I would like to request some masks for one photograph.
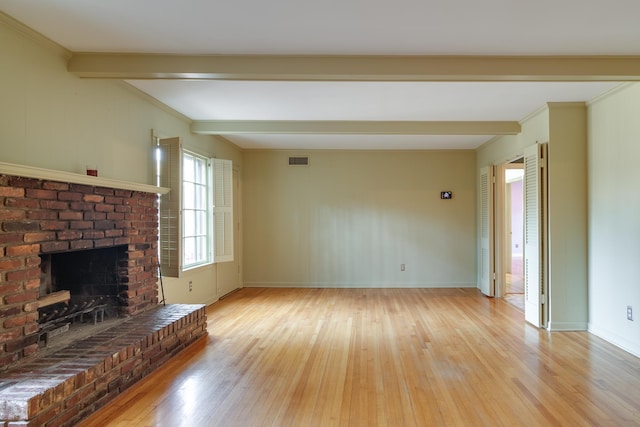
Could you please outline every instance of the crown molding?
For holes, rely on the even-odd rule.
[[[128,82],[122,81],[122,86],[139,97],[142,98],[156,107],[173,116],[189,124],[193,122],[190,118],[161,102],[147,93],[142,91]]]
[[[626,82],[628,83],[623,83],[604,93],[586,102],[586,105],[589,106],[593,105],[610,97],[638,83],[634,82]]]
[[[0,23],[5,25],[26,38],[37,43],[38,44],[52,50],[56,51],[68,61],[72,56],[72,52],[66,49],[57,43],[10,16],[0,11]]]

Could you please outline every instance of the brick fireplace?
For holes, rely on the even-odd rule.
[[[51,426],[73,426],[184,349],[207,335],[205,305],[158,304],[158,218],[157,193],[165,190],[158,187],[0,163],[0,424],[10,427]],[[43,311],[52,298],[66,310],[96,298],[107,308],[107,317],[117,317],[117,326],[100,329],[61,347],[43,350]],[[58,301],[59,293],[70,295],[66,301]]]
[[[94,186],[4,175],[0,175],[0,297],[3,303],[0,307],[0,369],[38,352],[38,300],[43,296],[41,290],[41,265],[43,256],[64,252],[116,247],[123,247],[124,259],[120,262],[118,272],[119,288],[117,298],[117,311],[123,316],[134,315],[158,303],[157,278],[157,195],[153,193]]]

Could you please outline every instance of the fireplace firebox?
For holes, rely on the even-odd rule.
[[[80,324],[103,322],[105,317],[113,319],[119,317],[119,309],[124,300],[119,296],[122,290],[121,277],[126,278],[127,254],[127,245],[119,245],[114,247],[46,254],[40,254],[41,261],[39,321],[40,329],[39,346],[48,346],[50,338],[57,336]]]
[[[121,245],[107,248],[47,254],[41,254],[41,278],[40,297],[53,293],[68,290],[72,301],[81,301],[94,299],[99,300],[109,307],[108,312],[109,316],[117,316],[120,303],[120,294],[122,287],[120,282],[121,272],[126,272],[127,260],[127,246]]]

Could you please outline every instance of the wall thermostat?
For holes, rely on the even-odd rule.
[[[442,191],[441,194],[441,199],[452,199],[453,193],[452,195],[452,191]]]

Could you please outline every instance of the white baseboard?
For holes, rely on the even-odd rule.
[[[621,336],[614,332],[596,326],[589,322],[588,327],[588,331],[594,335],[634,355],[635,356],[640,358],[640,341],[633,342]]]
[[[283,288],[380,288],[382,289],[395,288],[399,289],[404,288],[477,288],[475,283],[439,283],[435,284],[415,283],[338,283],[316,282],[307,283],[293,282],[244,282],[243,286],[250,288],[262,287]]]
[[[581,331],[587,331],[587,322],[549,322],[548,330],[552,332],[560,332]]]

